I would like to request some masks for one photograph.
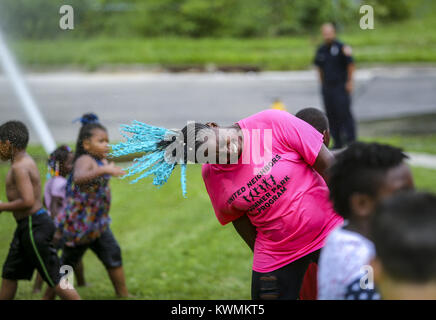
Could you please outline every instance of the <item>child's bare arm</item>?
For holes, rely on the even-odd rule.
[[[74,166],[74,171],[73,180],[75,184],[86,184],[100,176],[104,175],[105,173],[104,167],[99,167],[95,162],[90,156],[81,156],[76,162]]]
[[[32,184],[28,170],[22,166],[12,166],[12,175],[16,185],[18,195],[18,198],[10,202],[0,203],[0,211],[11,211],[11,212],[27,210],[32,208],[35,203],[34,193]]]
[[[73,179],[75,184],[86,184],[99,177],[103,175],[108,174],[114,176],[120,176],[124,174],[124,172],[120,167],[115,166],[113,162],[106,164],[102,166],[98,166],[93,159],[89,156],[81,156],[76,162],[74,169],[74,174]]]

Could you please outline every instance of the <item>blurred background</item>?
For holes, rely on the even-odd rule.
[[[225,126],[269,107],[278,99],[291,114],[305,107],[322,108],[318,78],[313,63],[315,51],[322,41],[319,28],[325,21],[334,21],[338,28],[338,38],[352,47],[356,68],[352,110],[358,122],[359,140],[389,143],[403,148],[413,156],[411,162],[418,187],[436,191],[436,13],[436,2],[431,0],[131,0],[0,0],[0,29],[19,66],[31,94],[57,143],[75,143],[80,124],[71,122],[86,112],[95,112],[107,127],[113,143],[120,139],[119,126],[134,119],[158,126],[181,129],[188,120],[213,121]],[[251,254],[230,227],[221,228],[216,221],[201,179],[199,166],[190,166],[188,174],[188,200],[182,200],[178,179],[174,177],[160,191],[146,182],[128,187],[127,182],[113,179],[113,229],[123,249],[128,285],[136,298],[159,299],[249,299]],[[0,75],[0,123],[17,118],[29,126],[31,134],[29,153],[39,159],[41,174],[45,176],[45,154],[31,121],[24,111],[10,81],[3,71]],[[83,298],[98,299],[113,297],[112,289],[101,265],[92,254],[87,254],[84,267],[92,287],[79,290]],[[0,219],[0,260],[4,260],[14,225],[11,215],[1,214]],[[365,3],[374,7],[375,30],[361,30],[359,9]],[[66,3],[74,8],[74,30],[61,30],[59,8]],[[0,163],[0,199],[5,200],[3,182],[8,166]],[[18,298],[40,298],[31,294],[30,284],[20,287]]]
[[[339,39],[351,45],[358,69],[352,109],[358,120],[366,124],[360,127],[364,135],[376,133],[383,136],[385,126],[372,126],[367,130],[366,121],[432,114],[436,109],[434,101],[436,49],[436,4],[430,0],[380,0],[366,1],[344,0],[237,0],[76,0],[71,3],[74,10],[74,30],[61,30],[59,9],[65,2],[61,0],[0,0],[0,26],[6,35],[10,47],[28,76],[27,81],[35,98],[58,141],[70,142],[77,130],[70,122],[88,110],[94,110],[109,127],[112,138],[119,139],[118,126],[134,119],[170,127],[183,127],[186,120],[214,120],[222,124],[229,124],[268,106],[276,99],[280,99],[291,113],[307,106],[322,107],[317,76],[312,67],[315,50],[322,40],[318,27],[325,21],[336,21]],[[425,133],[436,125],[434,117],[425,117],[413,125],[415,119],[387,126],[392,133]],[[17,101],[2,77],[0,81],[1,107],[9,117],[24,117],[16,106]],[[373,5],[375,15],[375,30],[361,30],[359,8],[363,4]],[[431,122],[422,127],[423,120]]]

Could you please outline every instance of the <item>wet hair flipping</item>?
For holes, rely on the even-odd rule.
[[[186,166],[189,161],[196,162],[197,158],[189,159],[190,154],[196,155],[197,148],[203,143],[196,139],[200,131],[206,129],[211,129],[207,125],[196,123],[186,126],[181,130],[169,130],[164,128],[154,127],[138,121],[133,121],[132,125],[123,125],[121,128],[121,134],[125,137],[126,141],[112,146],[112,155],[116,157],[132,154],[140,153],[144,153],[143,156],[134,160],[134,164],[127,169],[128,173],[125,177],[139,174],[139,176],[131,182],[134,183],[148,176],[154,176],[153,180],[153,184],[159,187],[166,183],[177,164],[181,164],[181,183],[183,195],[186,198]],[[176,149],[183,150],[182,155],[177,155]],[[171,145],[172,152],[167,151]],[[194,142],[193,146],[190,146],[190,141]]]

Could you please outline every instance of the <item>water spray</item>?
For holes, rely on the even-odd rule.
[[[56,143],[44,119],[41,114],[37,105],[30,92],[14,59],[6,44],[0,29],[0,62],[7,77],[11,82],[19,101],[34,129],[37,133],[42,144],[48,155],[56,149]]]

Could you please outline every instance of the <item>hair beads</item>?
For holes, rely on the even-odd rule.
[[[171,163],[165,159],[166,150],[158,145],[169,135],[174,135],[178,133],[164,128],[154,127],[135,120],[131,125],[122,125],[120,132],[127,141],[112,146],[112,151],[111,155],[117,157],[137,153],[146,153],[144,156],[134,159],[134,163],[127,169],[128,173],[123,178],[139,174],[131,183],[135,183],[141,179],[153,175],[153,184],[160,187],[167,182],[174,169],[176,162]],[[186,199],[186,164],[181,164],[181,183],[183,195]]]
[[[60,175],[60,169],[61,163],[62,163],[67,160],[68,153],[71,153],[72,151],[70,147],[66,145],[63,145],[59,147],[49,155],[49,157],[47,161],[47,173],[46,178],[49,179],[53,177],[56,177]]]

